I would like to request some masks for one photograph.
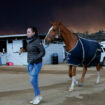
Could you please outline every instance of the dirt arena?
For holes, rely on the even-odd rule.
[[[96,84],[96,68],[88,68],[88,71],[85,79],[84,86],[85,87],[75,87],[75,89],[73,92],[69,92],[68,90],[71,83],[71,79],[68,76],[68,66],[64,64],[59,64],[61,65],[44,65],[40,74],[39,78],[39,82],[41,93],[43,97],[43,101],[39,104],[42,105],[105,105],[105,69],[104,67],[102,71],[101,69],[101,80],[100,84]],[[34,96],[33,89],[29,82],[29,76],[26,71],[26,66],[15,66],[11,67],[5,66],[0,66],[0,105],[30,105],[29,102]],[[80,78],[82,72],[82,68],[78,68],[77,73],[77,79],[81,79]]]

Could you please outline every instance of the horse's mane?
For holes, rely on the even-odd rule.
[[[74,35],[78,37],[79,36],[75,33],[73,33]]]

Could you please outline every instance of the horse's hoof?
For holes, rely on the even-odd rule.
[[[75,90],[70,88],[69,91],[72,92],[73,90]]]
[[[97,81],[96,80],[96,84],[99,84],[101,82]]]
[[[79,82],[81,83],[78,83],[78,87],[83,87],[83,83]]]
[[[96,84],[99,84],[100,82],[100,78],[98,77],[96,81]]]

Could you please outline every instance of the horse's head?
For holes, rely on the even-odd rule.
[[[50,24],[52,25],[51,26],[44,40],[45,44],[48,44],[52,42],[55,38],[59,38],[60,34],[61,34],[60,27],[61,22],[55,22]]]
[[[27,52],[26,51],[23,47],[21,47],[19,53],[20,56],[23,52]]]

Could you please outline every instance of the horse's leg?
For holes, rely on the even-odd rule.
[[[73,69],[75,69],[74,72],[72,73],[72,65],[69,66],[69,71],[68,74],[70,78],[72,78],[72,75],[76,76],[76,68],[75,67]],[[77,80],[75,80],[75,84],[77,84],[78,85],[78,81]],[[73,74],[73,73],[75,73]]]
[[[72,65],[69,66],[69,70],[68,74],[71,79],[72,77]]]
[[[77,66],[75,66],[74,69],[74,75],[76,78],[76,70]],[[79,80],[74,79],[76,80],[74,81],[77,86],[79,82],[77,81]]]
[[[96,66],[97,72],[97,78],[96,83],[98,84],[100,81],[100,76],[101,64],[100,63]]]
[[[83,71],[80,82],[78,85],[80,87],[84,86],[83,85],[84,80],[86,72],[87,72],[87,66],[84,65],[83,67]]]
[[[69,91],[73,91],[74,89],[75,84],[78,84],[78,82],[75,78],[76,74],[76,66],[73,66],[72,69],[72,83],[69,89]]]

